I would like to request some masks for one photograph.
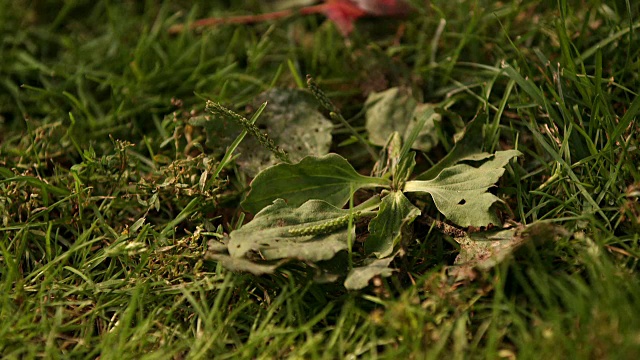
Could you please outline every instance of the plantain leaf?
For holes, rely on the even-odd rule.
[[[384,147],[389,137],[394,132],[401,134],[404,141],[408,139],[415,126],[419,124],[419,120],[424,114],[428,116],[416,139],[411,145],[415,149],[426,151],[437,145],[438,141],[435,122],[440,120],[440,116],[433,111],[435,106],[431,104],[418,104],[407,89],[395,87],[379,93],[370,94],[365,104],[366,109],[366,128],[369,135],[369,139],[373,144]]]
[[[353,220],[355,216],[373,216],[368,212],[353,212],[356,210],[340,209],[322,200],[310,200],[299,207],[288,205],[281,199],[277,199],[273,204],[265,208],[256,215],[253,220],[238,230],[232,231],[229,236],[228,251],[231,256],[237,258],[250,258],[256,254],[263,260],[294,259],[315,262],[330,259],[337,253],[348,248],[348,238],[355,239],[355,227],[348,228],[349,218]]]
[[[310,156],[303,158],[298,164],[279,164],[266,169],[258,174],[251,184],[251,190],[242,205],[245,210],[255,213],[277,199],[283,199],[291,206],[296,207],[312,199],[322,199],[333,206],[341,207],[346,204],[353,192],[360,188],[381,186],[386,187],[390,185],[390,180],[361,175],[357,173],[347,160],[336,154],[329,154],[321,157]]]
[[[421,214],[420,210],[416,207],[404,196],[402,192],[392,192],[383,198],[377,216],[370,221],[369,226],[369,235],[364,244],[364,249],[367,254],[373,254],[380,258],[387,257],[393,252],[394,246],[400,242],[403,234],[407,232],[407,227],[415,218]]]
[[[388,267],[393,259],[393,256],[385,258],[374,260],[367,265],[354,268],[350,271],[344,283],[345,288],[349,290],[358,290],[366,287],[371,279],[377,276],[389,277],[395,270]]]
[[[477,168],[464,163],[443,169],[434,180],[423,181],[417,180],[405,182],[404,192],[425,192],[431,195],[438,210],[445,215],[447,219],[462,227],[472,226],[479,227],[491,224],[498,225],[500,222],[495,213],[491,212],[490,207],[500,199],[486,190],[493,186],[504,173],[504,167],[512,158],[520,155],[520,151],[514,150],[496,152],[494,155],[474,155],[465,160],[473,161],[487,159]]]

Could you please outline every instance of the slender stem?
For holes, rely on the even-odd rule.
[[[307,85],[310,91],[322,106],[329,111],[331,118],[340,122],[363,144],[368,152],[374,160],[378,161],[378,155],[365,139],[346,121],[338,109],[324,92],[318,86],[311,76],[312,75],[307,74]]]
[[[331,112],[330,114],[331,118],[339,121],[355,136],[357,140],[365,146],[365,148],[372,158],[377,161],[379,157],[377,153],[370,145],[367,140],[364,139],[351,125],[344,118],[341,113],[337,112]]]
[[[214,17],[201,19],[197,20],[190,24],[189,29],[193,30],[205,27],[210,27],[227,24],[248,24],[281,19],[293,16],[297,14],[306,15],[324,12],[327,8],[327,4],[319,4],[321,5],[308,6],[297,10],[293,9],[289,9],[267,13],[252,15],[244,15],[228,17]],[[177,34],[185,30],[185,24],[177,24],[170,27],[168,31],[171,34]]]
[[[354,206],[354,194],[353,183],[350,186],[350,193],[351,195],[349,200],[349,204],[350,214],[348,226],[348,268],[349,270],[353,269],[353,256],[352,252],[354,239],[352,237],[352,230],[354,226],[354,210],[353,212]]]

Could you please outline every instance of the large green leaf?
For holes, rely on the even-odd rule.
[[[402,237],[403,233],[407,231],[406,227],[421,213],[419,209],[412,204],[400,191],[392,192],[383,198],[378,212],[376,217],[369,222],[369,235],[364,244],[365,253],[374,254],[379,258],[387,257],[392,253],[395,245],[399,243]]]
[[[432,104],[418,104],[406,88],[395,87],[379,93],[372,93],[368,98],[365,104],[366,109],[366,126],[370,142],[379,146],[385,146],[390,135],[394,132],[401,134],[404,140],[408,139],[414,127],[418,125],[420,118],[427,113],[428,117],[415,141],[411,144],[412,148],[424,151],[428,151],[438,143],[437,133],[435,129],[435,122],[441,117],[432,110],[436,107]]]
[[[354,169],[344,158],[336,154],[329,154],[321,157],[308,156],[304,158],[297,164],[278,164],[263,171],[251,182],[251,190],[247,197],[242,204],[245,210],[255,213],[266,206],[272,204],[275,199],[283,199],[291,206],[299,206],[311,199],[321,199],[334,206],[341,207],[345,205],[354,191],[363,187],[389,186],[390,180],[360,175]]]
[[[493,156],[486,154],[477,154],[463,160],[475,161],[487,159],[478,167],[474,167],[467,164],[460,164],[444,169],[435,179],[424,181],[416,180],[406,182],[404,192],[425,192],[431,195],[438,210],[444,214],[447,219],[462,227],[473,226],[478,227],[493,224],[499,224],[499,219],[489,208],[500,199],[486,190],[493,186],[504,173],[504,167],[512,158],[520,155],[520,151],[514,150],[496,152]]]
[[[354,268],[350,271],[345,280],[344,285],[348,290],[358,290],[367,286],[370,280],[376,276],[389,277],[393,272],[395,270],[388,267],[394,257],[388,257],[386,258],[374,260],[363,266]]]
[[[331,259],[337,252],[348,249],[348,237],[355,238],[355,227],[348,228],[349,219],[356,216],[373,215],[366,212],[357,212],[350,210],[340,209],[322,200],[310,200],[299,207],[288,205],[282,199],[278,199],[271,205],[265,208],[256,215],[253,220],[238,230],[232,231],[229,236],[228,251],[231,256],[237,258],[250,258],[255,255],[264,260],[273,260],[289,258],[314,262]]]

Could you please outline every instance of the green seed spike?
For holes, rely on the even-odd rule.
[[[378,160],[378,155],[369,144],[349,123],[342,115],[339,110],[331,101],[328,97],[318,86],[311,76],[312,75],[307,75],[307,85],[310,91],[320,104],[322,106],[330,112],[330,117],[334,120],[341,122],[346,128],[350,130],[355,137],[364,145],[368,152],[374,160]]]
[[[349,214],[326,221],[326,222],[308,226],[302,226],[293,228],[288,231],[291,235],[298,236],[314,235],[325,234],[330,233],[336,230],[344,227],[348,225],[351,218],[355,220],[363,216],[361,211],[358,211],[351,214]]]
[[[270,150],[280,160],[284,162],[290,163],[290,161],[287,153],[275,144],[275,142],[265,133],[261,133],[258,127],[244,117],[226,108],[220,104],[212,101],[207,101],[205,110],[210,113],[217,116],[229,119],[238,123],[250,134],[256,138],[260,143],[263,146]]]
[[[306,78],[307,80],[307,85],[309,89],[320,104],[322,106],[326,109],[331,113],[339,113],[339,111],[335,105],[331,101],[328,97],[317,85],[317,84],[309,74]]]

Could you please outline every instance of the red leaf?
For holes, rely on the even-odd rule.
[[[351,33],[354,27],[355,20],[367,14],[367,12],[354,3],[348,0],[328,0],[324,7],[324,13],[338,28],[345,36]]]
[[[355,21],[359,18],[367,15],[386,16],[391,16],[405,14],[408,10],[407,4],[400,0],[326,0],[326,4],[322,5],[324,13],[331,21],[335,23],[344,36],[348,36],[353,30]]]

